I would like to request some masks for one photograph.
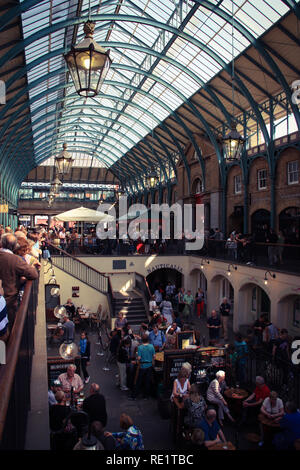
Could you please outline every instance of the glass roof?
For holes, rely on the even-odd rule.
[[[237,21],[256,38],[263,34],[289,10],[282,0],[211,0],[207,2],[176,0],[83,0],[82,4],[76,0],[46,0],[40,2],[22,14],[24,40],[39,32],[39,39],[30,42],[25,48],[35,159],[37,163],[54,164],[49,158],[61,150],[63,141],[68,143],[68,149],[76,159],[75,166],[112,166],[163,121],[229,63],[249,46],[250,42],[241,33],[236,26]],[[77,95],[65,65],[63,53],[68,51],[71,45],[83,39],[83,22],[77,27],[72,21],[79,15],[87,20],[88,14],[97,19],[94,40],[110,51],[112,65],[101,90],[101,94],[94,98],[82,98]],[[219,12],[226,12],[232,21],[226,21]],[[48,33],[42,34],[44,28]]]

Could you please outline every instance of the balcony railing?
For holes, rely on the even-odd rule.
[[[27,281],[21,303],[16,313],[15,320],[6,347],[6,364],[0,366],[0,450],[24,450],[27,422],[27,416],[30,409],[30,388],[31,378],[32,358],[34,351],[34,332],[35,326],[38,291],[38,280],[34,281]]]
[[[212,239],[206,239],[201,250],[185,250],[184,240],[167,240],[163,246],[159,241],[145,251],[145,246],[138,250],[137,247],[138,242],[133,242],[130,244],[115,240],[99,240],[95,239],[94,243],[85,245],[79,241],[75,248],[68,244],[65,251],[70,251],[77,256],[101,255],[126,257],[138,254],[144,256],[148,256],[153,254],[158,255],[176,256],[189,255],[198,256],[202,258],[208,258],[233,263],[246,264],[263,268],[293,273],[299,273],[300,269],[300,245],[291,243],[281,244],[260,243],[252,242],[244,247],[238,247],[236,251],[230,251],[226,246],[226,240],[221,241]]]

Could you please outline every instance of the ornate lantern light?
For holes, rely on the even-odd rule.
[[[55,157],[55,166],[58,174],[67,174],[69,173],[72,166],[73,160],[73,159],[70,153],[66,151],[67,147],[66,143],[63,144],[63,149],[58,156]]]
[[[109,50],[107,51],[94,41],[93,36],[95,27],[95,23],[91,21],[87,21],[84,25],[85,38],[68,52],[64,57],[66,61],[76,90],[79,95],[85,97],[92,97],[99,94],[101,86],[106,76],[112,61],[109,56]]]
[[[58,179],[57,175],[56,177],[51,183],[50,196],[52,192],[53,195],[56,195],[58,192],[59,188],[62,184],[62,182]]]
[[[158,183],[158,177],[153,168],[148,175],[146,179],[147,185],[150,189],[153,189]]]
[[[231,129],[229,133],[223,138],[223,153],[226,161],[238,161],[241,157],[245,141],[245,140],[236,129],[236,123],[232,121],[231,125]]]

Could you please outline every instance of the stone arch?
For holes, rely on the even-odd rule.
[[[286,328],[291,336],[300,336],[300,290],[294,293],[290,293],[281,297],[277,304],[276,309],[276,317],[274,321],[279,328]],[[295,303],[298,303],[298,312],[295,311]]]
[[[203,269],[196,267],[195,267],[190,271],[189,276],[189,280],[191,289],[193,293],[194,294],[195,294],[198,288],[202,288],[205,293],[207,290],[208,285],[207,278]]]
[[[254,281],[246,281],[240,286],[236,296],[237,298],[236,305],[238,314],[236,319],[235,328],[236,330],[245,329],[251,326],[262,313],[267,314],[270,319],[271,315],[271,300],[269,292],[258,283]]]

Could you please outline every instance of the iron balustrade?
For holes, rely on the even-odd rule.
[[[295,365],[290,361],[286,361],[281,359],[273,358],[272,354],[262,348],[263,349],[250,349],[246,359],[245,374],[245,383],[254,389],[255,380],[256,376],[262,376],[270,390],[275,390],[284,403],[291,401],[295,402],[298,407],[300,407],[300,370],[299,366]]]
[[[0,366],[0,450],[23,450],[25,445],[25,441],[28,411],[30,410],[30,390],[32,363],[32,359],[34,352],[34,334],[36,319],[36,313],[38,294],[38,279],[34,281],[27,281],[21,303],[17,311],[14,323],[10,333],[6,348],[6,364]]]
[[[139,256],[163,255],[170,256],[187,256],[185,255],[204,257],[217,260],[242,264],[247,264],[256,267],[260,267],[268,269],[272,266],[272,270],[276,270],[289,273],[299,273],[300,269],[300,243],[294,243],[277,244],[258,242],[252,242],[245,247],[237,247],[236,253],[229,251],[226,247],[226,240],[217,240],[206,238],[203,247],[199,250],[185,250],[183,240],[167,240],[165,246],[161,249],[156,250],[151,248],[148,253],[139,252]],[[83,244],[75,246],[76,256],[91,256],[91,255],[129,257],[136,253],[136,245],[131,253],[128,244],[120,243],[119,247],[114,247],[113,242],[108,253],[107,251],[106,240],[101,240],[99,244],[94,246],[86,246]],[[70,245],[65,249],[70,250]]]

